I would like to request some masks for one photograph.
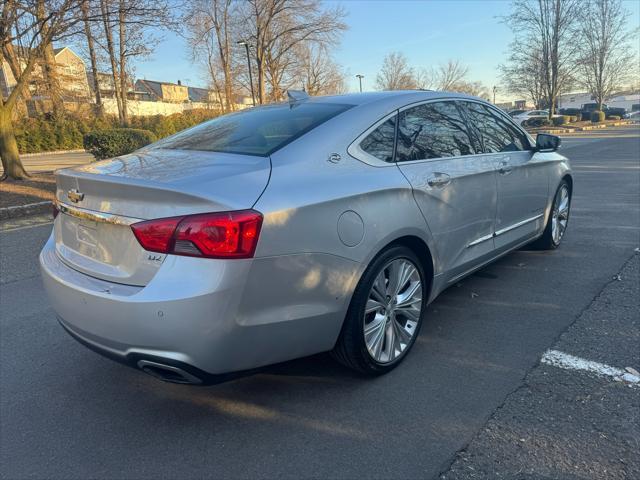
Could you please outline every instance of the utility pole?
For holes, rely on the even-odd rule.
[[[249,43],[244,40],[241,40],[236,43],[239,45],[244,45],[246,52],[248,68],[250,85],[252,100],[253,105],[255,108],[256,104],[254,90],[252,77],[252,73],[250,57],[249,48]]]
[[[364,75],[358,74],[357,73],[356,77],[359,81],[359,90],[361,94],[362,92],[362,80],[364,77]]]

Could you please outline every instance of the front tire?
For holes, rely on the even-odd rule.
[[[556,192],[547,224],[542,236],[532,244],[534,247],[541,250],[553,250],[559,247],[567,227],[570,215],[571,199],[571,188],[569,184],[566,180],[562,180]]]
[[[426,279],[424,269],[419,259],[409,248],[402,246],[394,246],[379,254],[367,268],[356,288],[346,316],[342,331],[332,354],[341,363],[348,367],[365,374],[374,375],[381,375],[395,368],[405,357],[413,345],[421,327],[427,301]]]

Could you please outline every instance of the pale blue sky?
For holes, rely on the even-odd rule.
[[[349,88],[354,92],[358,88],[355,74],[364,74],[363,90],[374,89],[376,75],[386,54],[395,51],[400,51],[406,56],[412,66],[421,69],[452,59],[460,60],[469,67],[469,80],[480,81],[490,88],[497,83],[497,67],[503,60],[513,33],[498,18],[509,12],[510,4],[509,0],[349,0],[345,1],[327,0],[326,5],[342,5],[348,14],[345,21],[350,28],[344,35],[341,43],[334,53],[335,59],[349,72]],[[166,33],[163,40],[157,47],[153,56],[136,64],[136,77],[175,82],[179,79],[191,85],[206,86],[206,80],[197,66],[190,63],[187,48],[183,40],[175,34]],[[625,6],[631,13],[629,24],[636,27],[640,26],[640,0],[625,0]]]

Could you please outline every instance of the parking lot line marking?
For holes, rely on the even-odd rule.
[[[632,383],[640,383],[640,377],[624,370],[601,363],[581,358],[556,350],[547,350],[541,358],[542,363],[564,369],[584,371],[594,374],[601,377],[611,377],[616,380],[620,380]]]
[[[0,223],[0,232],[5,233],[10,232],[47,225],[53,224],[53,219],[52,221],[50,214],[45,216],[41,216],[23,219],[9,220]]]

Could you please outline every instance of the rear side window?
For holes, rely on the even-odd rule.
[[[468,155],[476,153],[473,143],[473,138],[468,126],[460,112],[454,103],[450,101],[434,102],[417,106],[401,112],[399,116],[396,161],[406,161]]]
[[[494,153],[525,150],[529,149],[529,143],[525,135],[514,126],[482,104],[471,102],[463,102],[468,111],[471,123],[479,130],[483,145],[483,151],[486,153]]]
[[[369,154],[385,162],[393,162],[393,157],[395,138],[395,132],[396,116],[386,121],[378,127],[363,140],[360,144],[360,148]]]
[[[335,116],[349,109],[351,105],[327,103],[306,102],[298,104],[278,104],[248,109],[237,113],[222,116],[176,134],[154,144],[149,148],[211,151],[267,156],[304,134]]]

